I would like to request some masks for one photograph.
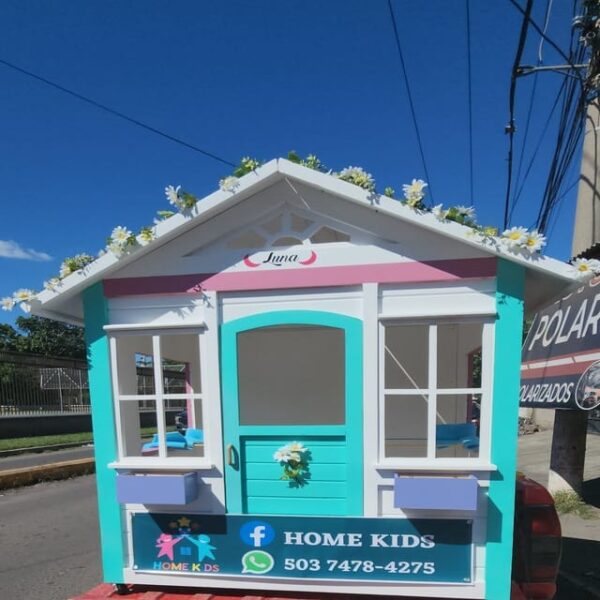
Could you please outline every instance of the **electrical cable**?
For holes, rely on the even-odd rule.
[[[548,226],[551,215],[557,204],[560,191],[579,145],[582,136],[585,123],[586,107],[585,97],[583,93],[576,94],[576,87],[574,82],[570,79],[570,85],[564,97],[563,108],[558,127],[557,141],[555,150],[551,164],[543,198],[538,215],[537,224],[538,229],[543,232]]]
[[[538,224],[540,228],[545,229],[549,222],[552,212],[558,203],[559,193],[566,175],[571,165],[585,126],[586,104],[585,94],[581,90],[575,98],[575,85],[571,80],[563,104],[563,113],[560,120],[556,146],[543,199],[538,216]],[[578,56],[581,60],[585,54],[585,48],[579,47]],[[568,132],[565,139],[564,133],[568,128]]]
[[[564,79],[555,98],[550,111],[547,117],[543,128],[526,169],[524,173],[523,178],[514,198],[509,216],[509,222],[512,218],[513,213],[517,206],[522,194],[525,185],[534,163],[537,157],[543,141],[547,132],[548,132],[551,120],[561,98],[563,91],[566,86],[567,80]]]
[[[568,84],[564,86],[563,105],[559,120],[556,144],[551,162],[547,181],[539,211],[537,224],[542,230],[547,227],[551,215],[560,198],[559,193],[566,174],[573,159],[582,131],[582,117],[585,110],[584,89],[580,89],[574,106],[576,88],[574,80],[562,82]],[[572,62],[575,52],[575,32],[572,28],[570,42],[569,57]],[[585,49],[579,45],[576,62],[581,62],[585,54]],[[573,16],[575,16],[577,8],[577,1],[573,0]],[[565,139],[564,133],[569,129]]]
[[[546,34],[543,31],[531,17],[530,14],[526,16],[527,8],[523,9],[515,0],[508,0],[519,12],[521,12],[530,24],[541,36],[548,44],[556,50],[556,51],[565,61],[568,64],[577,72],[577,69],[575,65],[572,61],[556,43]],[[581,77],[578,78],[581,80]]]
[[[519,188],[520,179],[524,160],[532,114],[534,101],[537,88],[538,78],[539,73],[536,72],[534,75],[532,88],[529,101],[523,138],[517,171],[512,201],[509,210],[508,224],[510,224],[515,207],[516,201],[516,192]]]
[[[586,84],[575,65],[582,63],[587,50],[581,45],[576,43],[575,33],[572,28],[568,57],[548,36],[547,31],[551,1],[547,5],[544,29],[540,29],[530,15],[525,15],[523,9],[513,0],[509,0],[527,19],[535,30],[541,35],[542,41],[547,41],[565,60],[572,68],[566,75],[560,88],[541,136],[519,188],[511,210],[511,215],[515,208],[548,126],[549,122],[560,99],[562,100],[554,149],[551,160],[546,183],[536,222],[538,230],[543,233],[550,225],[552,216],[567,191],[562,191],[566,177],[570,171],[584,130],[586,109]],[[542,51],[543,46],[541,42],[538,51],[538,58],[543,58]],[[573,0],[573,15],[576,15],[577,1]]]
[[[534,78],[529,101],[525,126],[517,170],[517,174],[515,180],[515,191],[519,189],[519,185],[527,143],[533,109],[534,101],[537,89],[539,72],[534,72]],[[547,0],[543,32],[546,34],[550,19],[550,16],[553,4],[553,0]],[[539,67],[543,62],[543,47],[544,39],[540,37],[540,42],[538,48],[538,55],[537,66]],[[515,208],[516,200],[514,192],[509,212],[508,225],[510,225]]]
[[[470,205],[474,207],[474,183],[473,160],[473,130],[472,107],[472,75],[471,52],[471,29],[469,0],[465,0],[466,12],[466,26],[467,48],[468,98],[468,118],[469,140],[469,173],[470,195]]]
[[[527,2],[520,30],[518,43],[511,74],[511,80],[509,94],[509,122],[506,127],[506,131],[509,136],[509,146],[507,164],[508,169],[507,186],[505,200],[503,226],[505,230],[508,225],[510,197],[512,182],[513,161],[515,122],[515,106],[516,84],[519,66],[524,49],[530,22],[530,16],[533,4],[533,0],[527,0]]]
[[[5,60],[0,58],[0,63],[18,72],[56,89],[104,111],[110,114],[158,135],[169,140],[229,166],[236,167],[236,164],[219,156],[156,128],[151,126],[99,102],[25,69]]]
[[[391,0],[388,0],[388,6],[398,53],[400,60],[403,77],[407,93],[411,115],[415,131],[421,159],[424,171],[428,184],[430,197],[433,203],[433,192],[431,184],[431,180],[428,171],[420,133],[410,86],[403,54],[395,16]]]
[[[543,44],[545,40],[544,37],[546,35],[549,24],[550,16],[552,9],[553,4],[553,0],[548,0],[545,16],[543,30],[542,34],[538,48],[538,65],[543,64],[543,56],[542,52],[543,48]]]
[[[549,228],[548,234],[548,238],[552,237],[555,227],[558,222],[561,211],[564,206],[563,200],[572,189],[578,184],[581,178],[578,175],[575,180],[571,183],[557,199],[554,217],[551,221]]]

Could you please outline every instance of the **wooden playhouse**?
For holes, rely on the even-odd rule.
[[[520,359],[523,314],[571,284],[569,266],[549,258],[513,253],[464,227],[280,158],[243,177],[233,189],[215,191],[188,211],[158,224],[156,240],[120,257],[110,253],[65,279],[55,291],[45,291],[31,304],[34,314],[84,325],[88,347],[104,577],[106,582],[266,590],[358,593],[403,596],[504,599],[509,597],[515,481]]]

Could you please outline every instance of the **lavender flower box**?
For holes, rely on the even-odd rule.
[[[394,507],[404,509],[476,511],[477,507],[478,484],[476,477],[413,477],[396,475],[394,486]]]
[[[198,484],[196,472],[180,473],[142,473],[126,472],[117,474],[117,501],[122,504],[129,503],[177,505],[183,506],[190,503],[198,497]]]

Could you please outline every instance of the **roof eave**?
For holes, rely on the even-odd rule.
[[[118,258],[109,252],[81,270],[66,277],[56,289],[42,291],[32,305],[32,313],[81,325],[81,320],[76,316],[66,314],[60,309],[64,302],[75,297],[88,287],[147,254],[156,250],[181,234],[262,190],[278,179],[288,178],[342,197],[356,204],[399,219],[524,266],[554,279],[563,280],[565,285],[578,281],[567,264],[549,257],[538,255],[530,257],[510,252],[500,245],[483,242],[474,235],[471,228],[454,222],[438,220],[433,214],[413,209],[394,199],[367,191],[355,185],[320,172],[297,164],[285,159],[273,159],[240,179],[234,191],[218,190],[200,200],[193,209],[173,216],[156,225],[156,240]]]
[[[41,310],[49,313],[62,314],[54,309],[56,305],[77,295],[91,285],[105,278],[147,254],[153,252],[173,239],[224,209],[234,205],[253,195],[268,186],[275,180],[282,177],[277,167],[277,159],[274,159],[241,178],[235,192],[218,190],[200,200],[193,209],[172,216],[156,225],[156,239],[120,257],[108,252],[86,267],[68,276],[53,290],[45,290],[37,295],[38,302],[31,306],[34,314],[41,316]]]
[[[279,159],[279,170],[285,175],[338,195],[341,195],[361,206],[370,205],[374,210],[403,220],[492,254],[523,265],[528,268],[539,271],[552,277],[562,279],[566,282],[575,282],[577,279],[566,263],[550,257],[536,254],[531,257],[511,252],[499,244],[494,245],[480,241],[471,228],[452,221],[440,221],[432,213],[415,210],[392,198],[382,195],[374,194],[355,185],[283,159]]]

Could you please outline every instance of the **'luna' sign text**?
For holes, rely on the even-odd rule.
[[[313,264],[317,258],[316,252],[311,251],[309,256],[304,258],[298,254],[293,252],[274,252],[272,251],[267,253],[261,253],[257,258],[255,254],[251,259],[250,255],[246,255],[243,260],[244,263],[247,267],[256,268],[269,264],[278,267],[290,264],[299,264],[305,266]]]

